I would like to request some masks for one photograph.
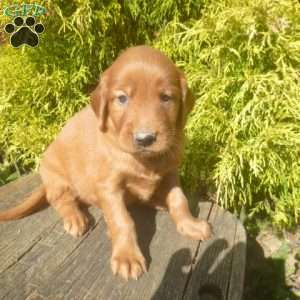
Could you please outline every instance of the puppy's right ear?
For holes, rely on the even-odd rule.
[[[98,120],[99,128],[102,132],[106,130],[106,125],[108,114],[108,109],[107,90],[107,86],[105,78],[105,76],[101,77],[100,82],[94,91],[90,94],[91,100],[91,106]]]

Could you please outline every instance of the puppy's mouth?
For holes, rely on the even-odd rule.
[[[165,148],[151,147],[138,147],[134,146],[131,148],[129,148],[125,147],[127,148],[122,150],[132,155],[143,158],[152,158],[156,156],[160,156],[168,152],[169,150],[169,148]]]
[[[146,156],[152,156],[160,152],[158,151],[157,151],[147,148],[139,147],[134,153],[138,155],[138,154]]]
[[[131,153],[134,155],[146,158],[150,158],[162,156],[169,152],[172,147],[170,146],[172,145],[161,145],[157,144],[156,146],[155,144],[149,147],[135,147],[135,150]]]

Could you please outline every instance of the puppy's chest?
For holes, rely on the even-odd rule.
[[[161,176],[157,174],[150,173],[146,174],[127,174],[127,175],[125,179],[125,186],[128,191],[132,194],[136,196],[140,199],[145,201],[150,200],[151,197],[160,183],[162,176]]]

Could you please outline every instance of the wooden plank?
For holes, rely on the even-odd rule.
[[[106,234],[106,228],[100,211],[94,208],[90,210],[93,223],[91,230],[82,238],[74,239],[63,231],[63,227],[53,209],[49,208],[22,220],[0,224],[0,299],[138,299],[205,299],[222,299],[239,300],[242,296],[246,246],[246,236],[243,226],[229,213],[210,203],[200,203],[200,217],[209,219],[213,226],[215,234],[214,239],[202,243],[190,241],[180,236],[176,231],[175,226],[166,213],[154,211],[144,207],[138,207],[131,210],[138,231],[139,243],[149,265],[149,271],[137,281],[126,282],[112,275],[110,265],[111,246]],[[23,178],[0,189],[0,209],[7,208],[21,201],[41,181],[37,175]]]
[[[61,223],[52,209],[47,209],[20,221],[4,223],[0,225],[1,234],[0,259],[5,264],[3,257],[9,258],[12,251],[14,259],[8,268],[3,268],[0,277],[0,299],[106,299],[181,299],[191,273],[191,266],[200,244],[179,236],[173,223],[167,213],[153,211],[148,208],[139,207],[131,210],[138,231],[139,243],[149,265],[149,271],[137,281],[126,282],[112,275],[109,264],[111,252],[111,246],[106,234],[105,224],[99,210],[95,209],[91,210],[94,220],[94,226],[82,239],[75,239],[64,233]],[[17,202],[22,200],[24,194],[21,190],[28,192],[28,179],[24,179],[25,185],[19,182],[13,184],[14,188],[9,187],[8,191],[17,194],[20,199],[10,196],[10,198],[2,191],[0,203],[9,199]],[[211,210],[211,203],[201,203],[200,208],[201,217],[206,218]],[[16,250],[20,246],[22,251]],[[23,241],[25,235],[27,242]]]
[[[245,263],[245,248],[246,242],[244,229],[233,215],[214,205],[209,216],[209,221],[213,224],[214,232],[214,238],[204,243],[201,243],[192,269],[192,273],[185,292],[184,299],[225,300],[237,300],[242,298],[242,292]],[[235,287],[238,289],[234,292]]]
[[[242,299],[244,283],[245,272],[246,260],[246,243],[247,239],[246,232],[243,226],[239,220],[237,223],[237,227],[235,239],[235,243],[233,249],[233,255],[231,272],[230,283],[228,291],[228,299],[237,300]]]
[[[109,262],[111,253],[111,248],[107,238],[104,232],[104,224],[100,222],[86,239],[50,276],[46,278],[47,285],[38,283],[35,292],[43,298],[49,299],[162,299],[159,295],[164,294],[163,299],[179,299],[183,291],[195,248],[197,243],[189,241],[179,236],[176,231],[174,225],[167,214],[161,212],[157,213],[149,208],[140,207],[131,210],[138,231],[139,241],[143,252],[149,264],[149,271],[137,281],[131,281],[127,282],[119,278],[112,275]],[[179,249],[190,254],[186,256],[180,256],[169,265],[169,272],[165,273],[169,258]],[[186,264],[186,272],[179,271],[175,276],[169,276]],[[157,287],[164,281],[164,283],[158,291]],[[36,282],[31,281],[31,284],[36,285]],[[202,213],[206,213],[203,208]]]
[[[10,267],[28,252],[35,244],[46,236],[51,229],[59,220],[58,216],[52,211],[50,215],[48,209],[46,209],[35,214],[33,218],[27,219],[23,219],[16,221],[6,222],[0,224],[0,273]],[[3,210],[16,205],[24,199],[34,188],[40,184],[40,179],[38,175],[30,175],[0,188],[0,209]]]
[[[10,183],[0,187],[0,209],[3,210],[16,205],[22,198],[31,193],[32,190],[36,187],[40,185],[41,181],[41,180],[38,174],[34,173],[30,174],[22,177],[15,181],[11,182]]]
[[[50,272],[54,260],[56,264],[61,262],[85,239],[74,239],[64,232],[62,224],[53,209],[49,208],[22,220],[7,222],[0,224],[1,235],[0,254],[1,265],[0,286],[0,299],[24,299],[25,295],[34,288],[30,284],[31,279],[43,272]],[[0,195],[5,198],[0,199],[1,204],[12,200],[15,206],[19,202],[36,186],[41,183],[38,176],[29,176],[2,188]],[[56,249],[57,240],[61,240],[61,248]],[[15,200],[16,195],[21,199]],[[5,194],[8,190],[11,194]]]
[[[158,300],[163,299],[182,299],[184,292],[186,288],[186,284],[190,275],[192,265],[198,248],[199,242],[195,241],[191,241],[187,239],[182,237],[175,231],[175,227],[172,222],[172,234],[171,236],[167,230],[162,231],[161,243],[168,244],[170,250],[168,254],[165,258],[165,262],[163,271],[164,275],[162,279],[160,280],[158,288],[152,297],[153,298],[143,298],[146,299]],[[199,218],[207,219],[209,215],[211,209],[212,203],[208,202],[204,202],[200,204],[200,209]],[[177,281],[177,277],[183,276],[184,273],[185,282],[184,286],[179,285]],[[183,241],[177,247],[173,247],[173,239]],[[158,257],[160,256],[160,252],[164,248],[160,247],[156,249]]]
[[[2,295],[6,295],[3,299],[23,299],[32,294],[37,296],[33,299],[37,299],[38,294],[36,290],[36,286],[47,286],[49,281],[53,277],[59,276],[60,268],[69,257],[88,237],[93,230],[94,227],[83,237],[76,240],[62,230],[62,224],[57,224],[49,234],[49,235],[42,239],[15,264],[5,272],[0,275],[0,300]],[[96,220],[94,226],[95,226],[100,222],[104,222],[98,210],[95,209],[91,211]],[[60,282],[60,285],[64,286],[65,282]],[[49,299],[53,299],[51,296]]]

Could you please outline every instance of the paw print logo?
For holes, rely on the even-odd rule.
[[[4,29],[6,33],[11,34],[10,38],[10,42],[12,46],[16,48],[22,45],[27,45],[31,47],[36,47],[39,42],[39,35],[44,31],[44,27],[42,23],[37,23],[36,25],[36,21],[33,16],[29,16],[25,19],[19,16],[14,19],[12,23],[9,23],[5,25]]]

